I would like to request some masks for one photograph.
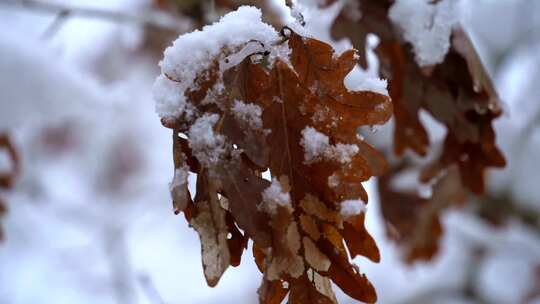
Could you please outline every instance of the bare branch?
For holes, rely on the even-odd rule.
[[[125,12],[78,6],[63,4],[51,3],[38,0],[3,0],[0,5],[23,9],[32,10],[49,14],[74,16],[86,18],[96,18],[115,22],[141,24],[146,26],[150,26],[180,33],[191,29],[191,23],[164,12],[155,10],[148,10],[141,14],[131,14]]]

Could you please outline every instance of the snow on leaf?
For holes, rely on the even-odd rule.
[[[245,122],[249,124],[252,129],[258,129],[262,128],[262,122],[261,117],[262,111],[260,107],[256,105],[242,102],[243,101],[235,100],[232,110],[236,118]]]
[[[301,143],[304,148],[305,153],[304,156],[304,160],[307,164],[324,159],[331,160],[335,160],[341,163],[345,163],[350,162],[352,157],[358,152],[359,148],[355,145],[350,145],[339,143],[335,145],[331,145],[329,142],[329,138],[312,127],[306,127],[302,132],[302,136]]]
[[[284,207],[292,212],[291,202],[289,192],[283,189],[289,187],[283,187],[280,182],[273,178],[271,185],[263,191],[262,196],[264,207],[270,214],[276,214],[277,210],[277,206],[280,206]]]
[[[341,205],[340,209],[341,215],[345,218],[347,218],[355,216],[363,212],[365,212],[365,205],[363,201],[359,200],[346,200],[342,202],[341,201]]]
[[[416,0],[410,1],[397,0],[389,10],[389,17],[393,23],[397,25],[403,33],[405,39],[413,45],[416,61],[420,67],[435,65],[442,62],[450,47],[450,37],[453,26],[458,22],[457,13],[457,1],[451,0],[438,1],[434,3],[428,0]]]
[[[154,89],[156,101],[156,108],[160,117],[180,117],[189,102],[188,90],[194,88],[197,84],[204,72],[209,70],[218,61],[223,60],[227,57],[227,53],[236,51],[250,41],[258,41],[264,45],[268,45],[277,38],[277,32],[269,25],[262,22],[261,17],[261,11],[253,7],[244,6],[222,17],[220,21],[179,37],[171,46],[165,50],[164,57],[160,64],[163,76],[159,77]],[[163,93],[163,87],[167,88],[167,94]]]
[[[209,166],[218,162],[225,152],[224,144],[225,140],[224,136],[219,134],[215,134],[214,127],[219,119],[219,114],[205,114],[197,119],[190,127],[188,133],[189,138],[188,141],[192,152],[199,162],[206,166]]]

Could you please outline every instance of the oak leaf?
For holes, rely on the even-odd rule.
[[[364,227],[364,214],[349,214],[342,210],[341,202],[350,201],[363,206],[369,198],[361,183],[384,172],[387,164],[381,154],[357,135],[357,129],[364,125],[384,124],[391,117],[392,107],[389,97],[369,91],[349,91],[342,82],[357,63],[354,49],[336,56],[331,46],[315,39],[302,37],[286,27],[282,32],[282,41],[276,42],[276,48],[286,44],[290,50],[289,56],[265,60],[265,53],[246,54],[237,64],[222,71],[218,60],[196,78],[196,85],[184,93],[195,115],[170,118],[162,121],[165,126],[173,129],[175,172],[187,169],[197,175],[197,194],[192,202],[186,183],[173,181],[171,191],[176,212],[183,211],[201,237],[205,274],[209,285],[214,286],[227,266],[239,264],[247,239],[253,240],[253,252],[258,268],[265,274],[259,292],[260,303],[280,303],[289,292],[289,303],[337,303],[330,284],[332,280],[347,294],[360,301],[376,302],[375,289],[349,260],[358,254],[376,261],[380,260],[376,244]],[[260,175],[268,169],[272,177],[271,183]],[[237,55],[230,51],[222,57]],[[350,247],[351,257],[344,246]]]

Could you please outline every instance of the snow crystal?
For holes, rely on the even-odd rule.
[[[412,44],[415,52],[415,56],[417,63],[421,66],[429,66],[442,62],[450,46],[450,37],[453,26],[458,22],[458,15],[457,0],[443,0],[433,4],[431,0],[397,0],[391,8],[389,12],[389,16],[393,23],[403,31],[404,39]]]
[[[261,117],[262,113],[262,109],[258,106],[254,104],[248,103],[244,103],[238,100],[235,100],[232,108],[233,114],[236,119],[247,122],[252,129],[262,129],[262,121]]]
[[[186,98],[183,93],[189,88],[196,86],[195,82],[198,75],[207,70],[217,62],[221,62],[227,54],[235,53],[249,42],[256,42],[249,45],[264,47],[270,46],[275,41],[279,39],[278,33],[273,27],[262,22],[262,15],[260,10],[254,7],[244,6],[222,17],[218,22],[206,26],[201,30],[197,30],[180,36],[173,44],[165,50],[163,59],[160,63],[161,71],[163,75],[159,76],[154,87],[157,113],[162,117],[171,116],[178,116],[186,107]],[[228,59],[238,63],[243,59],[237,56]],[[228,68],[230,64],[220,64],[220,68]],[[174,81],[164,79],[164,75]],[[176,85],[176,89],[171,88]]]
[[[353,144],[345,144],[339,143],[335,146],[330,144],[328,136],[319,132],[312,127],[305,127],[302,131],[302,135],[301,144],[304,148],[304,163],[309,164],[324,159],[337,161],[341,163],[346,163],[351,161],[351,159],[359,150],[358,146]]]
[[[306,163],[310,163],[315,161],[321,159],[324,154],[330,149],[329,138],[325,135],[319,132],[311,127],[305,127],[302,132],[302,139],[301,144],[304,148],[305,153],[304,158]]]
[[[273,179],[271,185],[262,192],[262,198],[264,203],[264,207],[267,212],[271,214],[275,214],[277,210],[277,205],[282,206],[292,210],[291,201],[289,193],[284,191],[280,183],[277,179]]]
[[[341,215],[345,217],[346,218],[354,216],[366,211],[366,207],[365,203],[361,200],[346,200],[341,202],[341,207],[340,211]]]
[[[330,154],[331,155],[327,158],[335,159],[339,162],[342,163],[346,163],[351,161],[351,157],[358,153],[359,149],[357,145],[345,144],[338,143],[335,147],[331,147]]]
[[[215,134],[213,128],[219,118],[219,114],[206,114],[199,118],[198,118],[188,131],[189,145],[192,150],[195,157],[202,163],[207,166],[217,163],[221,156],[225,151],[224,142],[225,144],[225,138],[223,135]]]
[[[340,180],[338,176],[335,173],[328,177],[328,182],[327,182],[329,187],[334,188],[340,185]]]

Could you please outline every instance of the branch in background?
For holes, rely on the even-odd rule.
[[[148,274],[142,273],[137,276],[137,278],[145,294],[150,302],[150,303],[155,304],[165,304],[165,302],[160,294],[157,289],[151,278]]]
[[[502,226],[510,220],[513,219],[517,219],[538,235],[540,235],[540,215],[535,210],[525,207],[508,193],[494,195],[494,194],[487,195],[483,198],[473,201],[473,206],[477,214],[486,221],[495,226]]]
[[[179,33],[182,33],[192,28],[190,22],[183,20],[165,12],[154,10],[148,10],[141,14],[133,14],[117,11],[107,10],[96,8],[85,7],[62,4],[52,3],[36,0],[3,0],[0,5],[22,9],[25,9],[62,16],[74,16],[88,18],[94,18],[108,20],[114,22],[131,23],[149,26]]]
[[[135,291],[131,279],[133,277],[133,273],[129,258],[129,254],[127,248],[125,236],[125,229],[112,224],[107,223],[105,228],[104,243],[104,249],[108,258],[111,274],[112,286],[116,301],[119,304],[127,304],[134,303],[135,297]]]

